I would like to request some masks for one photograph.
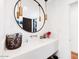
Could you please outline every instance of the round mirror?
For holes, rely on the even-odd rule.
[[[18,0],[16,4],[15,3],[14,12],[14,16],[17,23],[20,27],[21,28],[26,31],[34,33],[35,32],[36,32],[40,31],[43,27],[45,23],[45,13],[43,8],[41,4],[36,0]]]

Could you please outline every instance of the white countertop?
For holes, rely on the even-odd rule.
[[[58,43],[58,40],[56,39],[29,39],[28,42],[23,42],[21,47],[17,49],[13,50],[5,50],[5,54],[9,57],[5,57],[9,59],[10,59],[17,56],[27,53],[28,53],[32,51],[40,48],[49,44],[57,41]],[[53,48],[54,48],[54,47],[53,46]]]

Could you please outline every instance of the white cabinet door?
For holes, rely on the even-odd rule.
[[[77,53],[78,51],[78,2],[74,2],[76,3],[72,3],[70,6],[70,40],[71,46],[70,44],[71,50],[72,51]]]

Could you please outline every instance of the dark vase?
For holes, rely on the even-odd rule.
[[[17,34],[10,35],[6,35],[6,40],[5,45],[7,49],[11,50],[16,49],[20,47],[22,43],[22,35],[19,33],[15,33]]]

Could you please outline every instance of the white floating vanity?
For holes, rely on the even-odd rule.
[[[58,51],[58,40],[56,39],[30,39],[32,40],[28,40],[28,42],[24,42],[21,47],[15,50],[5,50],[5,54],[8,56],[3,59],[46,59],[53,54]]]

